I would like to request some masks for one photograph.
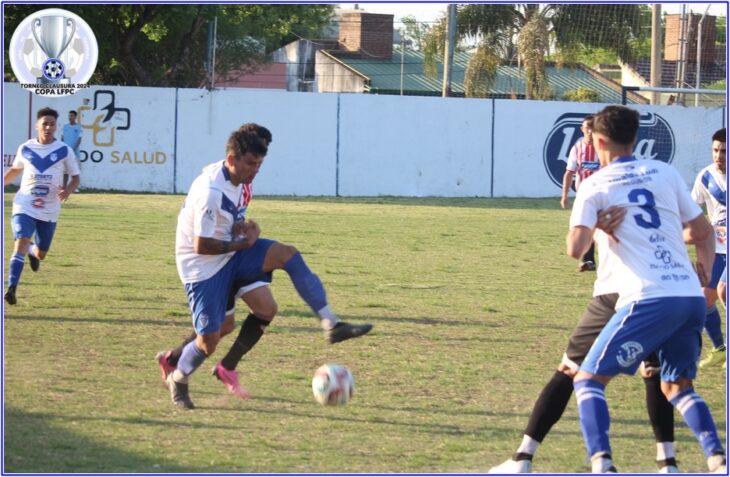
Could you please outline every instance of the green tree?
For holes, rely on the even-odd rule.
[[[410,14],[401,18],[402,27],[400,30],[402,36],[405,40],[410,41],[411,49],[418,51],[422,51],[424,46],[424,39],[429,29],[428,23],[418,22],[416,18]]]
[[[333,5],[286,4],[282,5],[260,4],[236,5],[190,4],[53,4],[57,8],[62,8],[77,14],[87,22],[96,36],[100,51],[97,67],[91,82],[99,84],[118,84],[123,85],[197,87],[206,84],[207,74],[205,68],[208,51],[208,29],[213,19],[217,17],[216,78],[226,78],[254,71],[266,62],[268,53],[299,37],[315,36],[328,23],[333,11]],[[24,18],[37,11],[48,7],[44,5],[5,4],[4,27],[6,32],[12,32]],[[15,81],[6,56],[5,61],[5,80]],[[6,52],[12,35],[5,35]]]
[[[457,34],[461,39],[469,38],[481,48],[488,49],[501,58],[512,61],[516,58],[525,67],[526,93],[527,98],[546,99],[552,97],[545,75],[545,59],[551,44],[560,52],[564,63],[574,63],[581,47],[603,48],[613,51],[623,60],[632,60],[636,55],[635,46],[646,34],[641,27],[641,14],[643,6],[622,4],[469,4],[459,6],[457,16]],[[434,50],[431,58],[426,54],[426,72],[431,68],[427,63],[442,54],[445,24],[442,20],[429,33],[424,51]]]

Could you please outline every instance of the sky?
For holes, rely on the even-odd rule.
[[[425,22],[430,22],[434,21],[439,17],[441,13],[446,11],[448,3],[414,2],[409,3],[362,2],[358,3],[341,3],[340,6],[344,8],[353,8],[356,4],[361,9],[371,13],[377,13],[394,14],[396,23],[401,17],[408,15],[413,15],[418,21]],[[726,16],[727,12],[727,5],[724,3],[693,3],[687,2],[687,12],[704,13],[708,5],[711,5],[708,14],[718,16]],[[662,4],[662,12],[673,13],[679,13],[682,3],[673,3],[671,4]]]

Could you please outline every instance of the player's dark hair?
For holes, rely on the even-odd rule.
[[[39,119],[45,116],[51,116],[55,118],[56,119],[58,119],[58,112],[55,110],[49,107],[44,107],[37,112],[37,119]]]
[[[267,154],[268,147],[264,139],[259,136],[256,132],[245,130],[240,128],[231,134],[227,143],[226,151],[234,154],[237,159],[248,153],[263,157]]]
[[[587,115],[583,118],[583,122],[586,123],[587,126],[592,129],[593,127],[594,119],[594,115]]]
[[[254,123],[247,123],[242,125],[239,129],[239,131],[252,132],[256,134],[265,141],[267,145],[271,144],[273,140],[272,134],[269,129],[258,124]]]
[[[722,128],[714,133],[712,137],[712,140],[724,143],[726,142],[726,128]]]
[[[623,145],[629,145],[633,143],[636,138],[639,126],[639,113],[632,109],[622,106],[607,106],[594,117],[592,132],[604,135],[616,143]]]
[[[78,114],[76,110],[71,110],[70,109],[69,114],[73,113],[76,116],[78,116]]]

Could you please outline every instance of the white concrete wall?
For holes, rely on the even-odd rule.
[[[490,191],[492,101],[464,99],[457,101],[436,97],[358,95],[340,95],[339,194],[345,196],[392,195],[417,196],[488,196]]]
[[[205,90],[180,89],[178,103],[178,163],[176,184],[178,193],[186,191],[203,166],[209,163],[224,159],[226,142],[232,132],[245,122],[256,122],[272,130],[273,140],[269,153],[254,184],[254,194],[277,195],[335,195],[337,132],[337,96],[290,92],[262,91],[246,89],[219,91],[212,94]]]
[[[71,96],[56,99],[32,96],[15,85],[5,83],[3,93],[3,153],[7,159],[33,131],[35,111],[44,106],[54,107],[61,113],[58,137],[70,109],[78,109],[85,134],[81,146],[82,184],[93,189],[184,193],[204,165],[223,159],[228,135],[243,122],[257,122],[271,129],[275,140],[255,184],[255,194],[271,195],[499,197],[557,197],[560,193],[560,184],[569,146],[580,137],[579,127],[583,115],[601,110],[604,104],[348,94],[318,94],[246,89],[217,90],[114,87],[93,87]],[[710,137],[715,130],[724,126],[725,108],[691,108],[641,105],[640,154],[671,161],[690,185],[698,171],[710,162]]]

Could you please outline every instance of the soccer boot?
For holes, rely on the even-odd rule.
[[[488,473],[493,474],[507,474],[532,473],[532,461],[527,459],[518,460],[508,459],[508,460],[499,465],[493,467],[489,469]]]
[[[706,358],[699,362],[699,367],[701,368],[719,366],[725,362],[726,356],[726,350],[724,346],[713,349]]]
[[[7,303],[11,305],[15,305],[17,303],[16,294],[16,286],[9,286],[4,296],[5,299]]]
[[[714,454],[707,458],[708,469],[710,473],[727,474],[727,468],[725,456],[721,454]]]
[[[188,383],[179,383],[174,381],[172,373],[170,373],[167,378],[168,387],[170,391],[172,403],[175,405],[185,409],[194,409],[194,405],[189,395]]]
[[[177,368],[168,363],[168,359],[171,354],[171,351],[159,351],[156,356],[156,360],[161,370],[163,383],[167,383],[167,377]]]
[[[680,473],[680,471],[677,466],[671,465],[665,465],[667,466],[663,466],[659,469],[658,473]]]
[[[602,454],[604,455],[596,456],[591,460],[592,473],[617,473],[617,469],[615,467],[612,462],[611,456],[607,454]]]
[[[39,258],[38,258],[31,253],[28,254],[28,255],[31,271],[36,272],[39,270],[40,262]]]
[[[238,372],[234,370],[226,370],[219,361],[214,368],[212,374],[219,380],[224,383],[231,394],[241,397],[242,399],[246,399],[250,397],[250,393],[239,385]]]
[[[358,337],[367,334],[372,328],[372,324],[365,324],[355,325],[344,322],[339,322],[331,329],[325,332],[326,339],[331,344],[338,343],[349,339]]]
[[[681,473],[677,466],[676,459],[672,457],[673,458],[669,458],[661,460],[657,460],[656,462],[659,468],[658,473]]]
[[[592,271],[596,270],[596,264],[592,261],[585,261],[581,263],[579,267],[579,272]]]

